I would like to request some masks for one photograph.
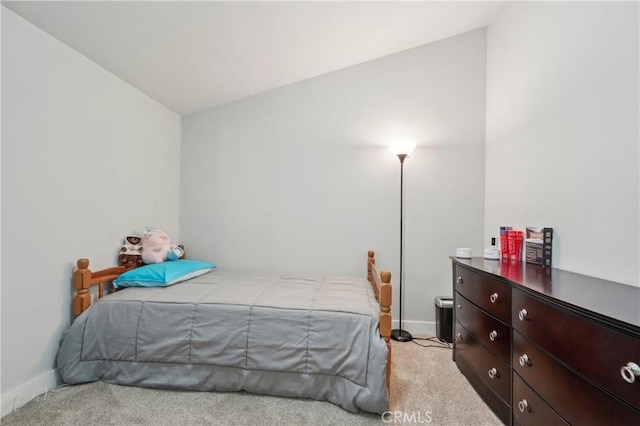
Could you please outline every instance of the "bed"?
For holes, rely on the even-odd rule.
[[[351,412],[366,411],[380,414],[389,409],[389,385],[391,362],[391,273],[377,269],[373,250],[367,255],[367,277],[296,275],[259,275],[214,269],[208,273],[171,286],[159,288],[127,288],[114,292],[109,283],[128,270],[125,266],[91,272],[88,259],[79,259],[74,274],[74,285],[77,291],[72,304],[77,317],[63,339],[57,358],[58,371],[65,383],[76,384],[101,380],[109,383],[134,386],[205,391],[237,391],[329,401]],[[97,301],[92,304],[89,289],[97,285]]]

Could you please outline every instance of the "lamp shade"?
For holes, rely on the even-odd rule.
[[[416,147],[417,143],[415,139],[407,138],[399,138],[392,140],[389,144],[389,148],[392,153],[396,155],[408,155],[413,152]]]

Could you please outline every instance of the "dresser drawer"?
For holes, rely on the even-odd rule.
[[[511,369],[509,365],[505,363],[497,356],[491,352],[481,344],[475,340],[469,332],[456,321],[455,329],[456,343],[456,355],[462,355],[473,368],[482,381],[507,403],[510,401],[510,391]]]
[[[499,281],[462,267],[456,265],[454,269],[454,289],[475,304],[509,325],[511,321],[511,288],[509,284]]]
[[[632,383],[625,382],[621,374],[621,368],[629,362],[640,364],[640,340],[588,320],[576,314],[561,310],[545,302],[514,289],[512,294],[513,302],[513,327],[538,345],[554,355],[558,359],[634,407],[640,407],[640,376]],[[514,353],[515,360],[520,354]]]
[[[546,403],[515,373],[513,376],[513,416],[521,426],[553,425],[563,426],[568,424]]]
[[[513,355],[512,364],[515,372],[514,377],[519,376],[542,398],[556,411],[571,424],[640,424],[640,413],[628,407],[597,388],[587,381],[557,362],[518,332],[514,330],[513,337]],[[518,401],[514,389],[514,411]],[[615,418],[618,422],[611,422]]]
[[[477,340],[501,358],[504,362],[509,363],[511,358],[511,328],[507,325],[489,315],[474,305],[456,292],[455,297],[455,304],[456,318],[465,329]]]
[[[468,381],[480,397],[506,426],[511,424],[512,414],[510,405],[489,388],[473,369],[468,362],[463,356],[459,355],[455,359],[456,364],[462,374],[466,377]]]

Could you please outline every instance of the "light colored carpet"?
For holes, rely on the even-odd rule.
[[[383,417],[368,413],[352,414],[328,402],[255,395],[246,393],[192,392],[125,387],[99,382],[62,388],[40,397],[1,419],[2,426],[25,425],[282,425],[359,425],[406,424],[463,425],[502,425],[500,421],[481,400],[451,360],[451,350],[439,348],[423,348],[411,342],[404,343],[392,342],[392,382],[390,411],[394,412]],[[419,344],[435,344],[420,339]]]

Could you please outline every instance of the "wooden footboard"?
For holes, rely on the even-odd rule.
[[[391,331],[391,303],[392,299],[391,272],[384,270],[379,273],[375,263],[374,251],[368,251],[367,272],[368,279],[371,284],[377,300],[380,306],[379,327],[381,337],[385,340],[388,350],[388,355],[386,367],[386,378],[387,390],[390,394],[391,358],[391,345],[390,341]]]

